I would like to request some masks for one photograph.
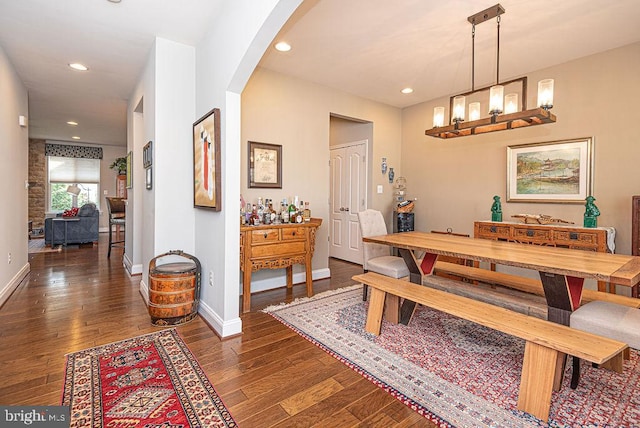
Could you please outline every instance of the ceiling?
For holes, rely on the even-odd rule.
[[[196,46],[219,11],[224,0],[187,0],[180,2],[161,0],[122,0],[118,3],[101,0],[0,0],[0,44],[29,91],[29,137],[69,141],[76,134],[84,142],[126,146],[126,101],[140,76],[156,36]],[[495,4],[493,0],[460,0],[438,1],[415,0],[305,0],[276,38],[290,43],[294,49],[285,53],[268,50],[259,66],[400,108],[436,98],[466,91],[471,88],[471,27],[466,18]],[[619,0],[604,3],[596,0],[501,0],[506,13],[502,15],[500,39],[500,79],[508,79],[584,56],[640,41],[640,0]],[[475,88],[495,83],[496,71],[496,30],[495,19],[476,26],[475,58]],[[87,72],[75,72],[66,65],[71,62],[82,62],[91,69]],[[414,88],[413,94],[404,95],[399,91],[406,86]],[[66,125],[69,120],[79,122],[77,128]]]

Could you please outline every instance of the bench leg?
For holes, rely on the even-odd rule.
[[[400,297],[387,293],[385,301],[384,316],[387,321],[394,324],[398,324],[400,320]]]
[[[370,299],[365,328],[366,331],[375,335],[379,335],[381,330],[381,325],[384,307],[386,293],[378,289],[371,287]]]
[[[546,422],[548,421],[552,391],[557,375],[558,369],[558,365],[562,365],[565,355],[556,350],[539,345],[528,341],[525,346],[525,350],[517,408],[518,409],[529,413]]]
[[[618,354],[613,357],[601,365],[601,367],[614,371],[618,373],[623,373],[623,362],[625,353],[629,351],[627,347],[625,350]]]

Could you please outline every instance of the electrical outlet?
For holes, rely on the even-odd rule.
[[[213,286],[214,282],[214,275],[213,271],[210,271],[209,274],[209,285],[212,286]]]
[[[8,264],[11,264],[12,258],[11,252],[9,252],[8,255]]]

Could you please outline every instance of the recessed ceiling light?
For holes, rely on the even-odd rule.
[[[119,3],[122,1],[120,0],[108,0],[110,2],[115,3]]]
[[[87,67],[82,64],[78,63],[70,63],[69,66],[70,67],[75,70],[80,71],[87,71],[88,69]]]
[[[77,140],[81,139],[80,138],[79,136],[72,136],[72,139]]]
[[[409,87],[403,89],[400,91],[404,94],[409,94],[413,92],[413,89]]]
[[[285,42],[278,42],[275,46],[275,47],[278,51],[285,52],[289,51],[291,50],[291,46],[287,43]]]
[[[77,122],[73,121],[67,121],[66,123],[69,125],[73,126],[77,126],[78,124]]]

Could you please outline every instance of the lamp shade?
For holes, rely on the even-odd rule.
[[[455,96],[453,100],[453,104],[452,121],[457,122],[464,121],[465,117],[465,96]]]
[[[505,96],[504,112],[507,114],[510,113],[514,113],[518,111],[518,94],[516,93],[510,93]]]
[[[538,106],[546,110],[552,109],[553,105],[554,85],[554,79],[545,79],[538,82]]]
[[[69,186],[68,187],[66,191],[68,191],[67,192],[76,196],[77,196],[80,194],[81,190],[77,185],[73,184]]]
[[[469,104],[469,119],[470,121],[474,121],[480,119],[481,114],[480,111],[480,102],[473,102]]]
[[[504,99],[503,101],[504,87],[501,85],[495,85],[490,88],[490,99],[489,112],[491,115],[495,115],[499,114],[503,112],[503,105]]]
[[[433,122],[433,127],[442,127],[444,124],[444,107],[435,107],[434,109]]]

